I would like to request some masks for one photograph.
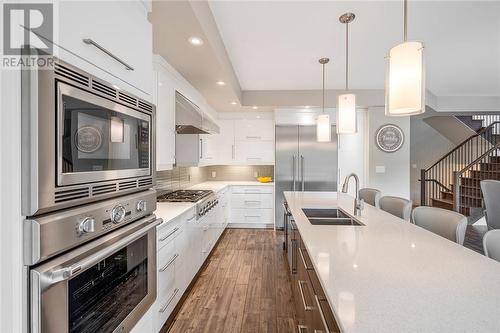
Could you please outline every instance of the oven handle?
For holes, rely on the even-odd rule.
[[[72,265],[54,270],[49,274],[50,280],[50,284],[55,284],[65,280],[67,280],[79,272],[91,267],[97,263],[104,259],[118,250],[140,238],[158,225],[164,221],[160,218],[156,218],[154,215],[153,218],[150,217],[143,219],[143,223],[148,223],[146,226],[107,247],[84,259]]]

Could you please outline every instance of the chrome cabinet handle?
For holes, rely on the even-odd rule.
[[[304,310],[307,311],[311,311],[315,308],[312,306],[307,305],[305,298],[303,289],[302,285],[306,283],[305,281],[298,280],[299,289],[302,301],[304,306]]]
[[[313,267],[308,267],[308,265],[306,263],[302,248],[299,248],[299,252],[303,263],[306,270],[313,270]]]
[[[174,292],[171,296],[166,303],[159,311],[161,313],[165,312],[167,308],[170,304],[178,292],[179,290],[177,287],[174,291]]]
[[[300,159],[301,157],[301,184],[302,182],[301,186],[301,190],[304,191],[304,184],[305,186],[304,179],[304,158],[301,154]]]
[[[175,254],[169,261],[169,262],[158,271],[163,272],[179,257],[179,254]]]
[[[235,146],[233,143],[232,148],[232,158],[234,161],[235,157]]]
[[[204,158],[203,157],[203,139],[200,139],[200,159]]]
[[[164,241],[172,235],[179,230],[179,227],[175,227],[172,231],[165,236],[159,239],[160,242],[163,242]]]
[[[85,44],[94,46],[112,58],[120,63],[128,70],[134,71],[134,68],[124,61],[109,51],[93,40],[89,38],[86,38],[82,40]]]
[[[297,190],[296,189],[296,155],[293,155],[292,160],[292,167],[293,183],[293,191]]]
[[[297,262],[296,257],[297,241],[294,239],[291,240],[292,250],[292,274],[296,274],[297,270]]]
[[[302,332],[308,333],[308,327],[303,325],[298,325],[298,332],[300,333],[304,333]]]
[[[187,221],[191,221],[197,216],[194,214],[189,218],[188,217]]]
[[[260,141],[261,137],[262,136],[246,136],[246,139],[259,139]]]
[[[330,332],[325,318],[324,315],[323,311],[321,307],[319,298],[316,294],[315,297],[316,304],[317,304],[321,319],[322,322],[326,333],[328,333]]]

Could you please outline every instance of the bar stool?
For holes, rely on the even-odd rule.
[[[416,225],[425,229],[459,244],[463,245],[468,222],[465,216],[456,212],[444,209],[433,207],[421,206],[414,209],[412,213],[412,220]]]
[[[379,203],[380,209],[381,209],[404,220],[409,220],[410,218],[412,207],[412,201],[403,198],[391,196],[384,196],[380,198]]]
[[[379,202],[381,195],[381,191],[371,188],[363,188],[359,190],[359,198],[364,201],[364,202],[373,206],[379,208]]]
[[[491,230],[485,233],[485,234],[483,238],[483,245],[484,251],[486,256],[500,262],[500,229],[495,229],[497,230]]]
[[[500,229],[500,206],[498,202],[498,198],[500,197],[500,181],[494,180],[482,180],[480,183],[481,189],[483,196],[486,209],[485,213],[486,221],[488,229]]]

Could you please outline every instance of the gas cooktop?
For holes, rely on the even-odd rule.
[[[210,190],[178,190],[173,192],[172,192],[158,196],[157,199],[158,202],[197,202],[204,198],[214,193]]]

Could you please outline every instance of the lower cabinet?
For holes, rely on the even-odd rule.
[[[340,331],[332,312],[308,254],[297,230],[295,230],[291,236],[295,241],[297,246],[288,251],[296,251],[293,257],[296,258],[296,270],[291,272],[292,287],[297,315],[298,327],[297,329],[299,333],[313,333],[318,332],[331,333]]]
[[[252,186],[233,186],[232,189],[230,202],[231,210],[230,219],[231,227],[252,228],[274,227],[274,190],[273,185],[254,185]]]

